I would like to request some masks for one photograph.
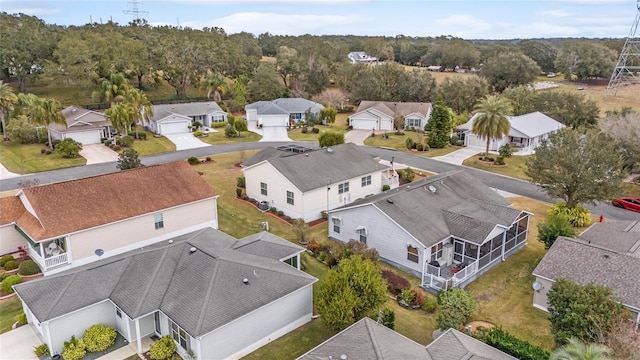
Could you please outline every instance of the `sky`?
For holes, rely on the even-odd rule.
[[[143,13],[142,17],[152,25],[171,25],[200,29],[204,27],[221,27],[229,34],[245,31],[257,35],[268,32],[274,35],[339,35],[435,37],[449,35],[466,39],[512,39],[568,37],[577,38],[624,38],[628,36],[640,5],[639,0],[464,0],[210,0],[44,0],[0,0],[0,10],[11,14],[22,13],[38,17],[49,24],[68,25],[81,25],[92,22],[106,22],[110,20],[123,25],[135,18],[131,12],[135,7]]]

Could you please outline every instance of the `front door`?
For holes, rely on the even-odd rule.
[[[454,244],[454,261],[462,262],[463,258],[464,250],[464,242],[458,241],[456,240]]]

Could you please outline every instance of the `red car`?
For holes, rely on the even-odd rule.
[[[617,207],[640,212],[640,198],[628,197],[623,197],[621,198],[613,199],[612,204]]]

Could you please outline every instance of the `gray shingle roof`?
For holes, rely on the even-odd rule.
[[[382,325],[378,325],[375,321],[368,318],[364,318],[300,357],[299,360],[326,360],[331,358],[338,360],[341,355],[347,355],[349,359],[367,360],[400,359],[428,359],[425,347]]]
[[[272,101],[259,101],[245,106],[245,110],[250,109],[256,109],[258,115],[265,114],[280,114],[299,113],[303,113],[309,109],[313,114],[318,112],[325,107],[321,104],[302,98],[279,98]]]
[[[529,138],[534,138],[534,137],[553,132],[565,127],[563,124],[552,118],[540,112],[534,112],[518,116],[508,116],[512,131],[510,132],[509,136],[520,136],[524,135]],[[470,130],[472,127],[475,120],[481,113],[476,113],[464,124],[460,125],[455,129],[462,130]]]
[[[158,120],[162,114],[166,114],[167,111],[173,113],[189,117],[203,115],[218,112],[225,113],[215,101],[209,101],[205,102],[197,102],[181,103],[163,104],[153,105],[153,110],[154,114],[152,121]]]
[[[290,257],[303,251],[304,249],[269,232],[264,231],[246,237],[239,240],[233,245],[233,249],[244,253],[262,256],[276,260],[279,260],[288,257]]]
[[[430,103],[414,102],[396,102],[374,101],[362,101],[359,106],[354,116],[363,111],[372,108],[382,112],[392,117],[402,116],[403,117],[413,113],[417,113],[423,117],[427,117],[431,105]]]
[[[583,240],[605,248],[610,249],[622,254],[626,254],[634,257],[640,259],[640,221],[621,221],[617,222],[599,222],[595,223],[577,237]]]
[[[509,202],[497,193],[463,171],[456,171],[429,177],[410,183],[408,188],[402,187],[355,202],[345,209],[367,203],[378,208],[426,246],[430,246],[451,235],[456,236],[480,244],[489,234],[496,225],[510,226],[518,217],[522,211],[508,207]],[[435,187],[435,192],[429,191],[429,186]]]
[[[640,269],[640,260],[629,255],[616,252],[582,240],[563,237],[559,237],[554,243],[534,270],[533,275],[553,280],[562,278],[582,284],[594,283],[611,288],[614,296],[620,299],[625,304],[640,309],[640,283],[639,279]]]
[[[235,239],[219,231],[209,228],[177,238],[173,244],[155,244],[151,249],[134,251],[16,286],[16,291],[40,321],[47,321],[98,302],[110,300],[133,319],[160,309],[192,336],[201,336],[235,319],[315,282],[317,279],[294,268],[271,258],[240,251],[234,249]],[[271,236],[264,236],[265,240],[253,240],[277,245],[278,241]],[[244,277],[250,280],[248,285],[243,284]],[[290,252],[297,246],[290,244]],[[191,252],[190,247],[196,247],[197,251]]]
[[[517,360],[517,359],[472,337],[454,329],[449,329],[427,346],[426,348],[428,355],[425,359],[434,360]]]
[[[304,192],[326,186],[330,178],[333,185],[351,179],[387,169],[387,166],[381,164],[368,154],[352,143],[331,146],[331,151],[325,148],[284,157],[273,157],[266,160],[301,191]]]

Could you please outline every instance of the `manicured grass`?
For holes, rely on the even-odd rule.
[[[288,131],[288,135],[292,140],[299,141],[318,141],[319,136],[323,133],[327,131],[333,132],[344,133],[346,128],[333,124],[327,127],[321,125],[317,125],[314,127],[320,130],[317,134],[313,132],[311,127],[307,127],[307,133],[302,133],[302,128],[293,129]]]
[[[22,303],[16,295],[14,298],[6,300],[0,302],[0,333],[4,333],[11,330],[12,326],[16,321],[15,317],[23,312]]]
[[[531,157],[531,155],[521,156],[515,155],[510,158],[505,158],[506,167],[495,167],[485,166],[478,163],[478,158],[484,155],[480,153],[463,161],[463,165],[482,170],[516,178],[523,180],[530,181],[530,179],[525,174],[526,164],[526,160]],[[495,158],[496,154],[489,154]]]
[[[246,131],[241,133],[240,136],[229,138],[225,137],[224,128],[219,128],[217,132],[210,132],[207,137],[200,138],[200,140],[206,143],[214,145],[219,144],[224,144],[242,142],[255,142],[259,141],[262,137],[258,134],[252,132]]]
[[[13,142],[0,141],[0,159],[2,163],[9,171],[20,174],[26,174],[85,165],[87,159],[80,157],[71,159],[65,158],[55,152],[49,155],[41,154],[40,150],[47,147],[43,144],[20,144]]]
[[[146,131],[146,140],[138,140],[134,142],[133,147],[139,154],[141,156],[149,155],[173,151],[177,150],[175,144],[170,141],[165,137],[156,138],[152,132]],[[135,137],[135,133],[131,133],[130,135]]]
[[[405,131],[403,134],[405,135],[397,135],[392,131],[386,133],[388,138],[385,138],[384,134],[378,134],[374,137],[369,136],[364,142],[365,145],[370,146],[393,148],[401,150],[407,150],[405,143],[407,138],[410,138],[414,140],[414,142],[420,142],[424,135],[420,133],[411,131]]]
[[[456,146],[448,144],[445,148],[438,149],[434,148],[430,149],[429,151],[423,152],[417,152],[417,154],[426,157],[430,158],[445,155],[460,149],[463,147],[459,146]]]
[[[550,331],[550,325],[547,313],[532,307],[533,291],[531,285],[535,279],[531,274],[545,253],[544,245],[537,240],[537,224],[543,220],[550,205],[530,199],[518,197],[509,199],[513,204],[513,208],[524,209],[533,213],[529,225],[528,243],[525,248],[520,250],[467,286],[466,290],[472,293],[478,302],[476,310],[472,316],[473,320],[482,320],[501,326],[514,335],[549,350],[553,348],[554,343]]]

